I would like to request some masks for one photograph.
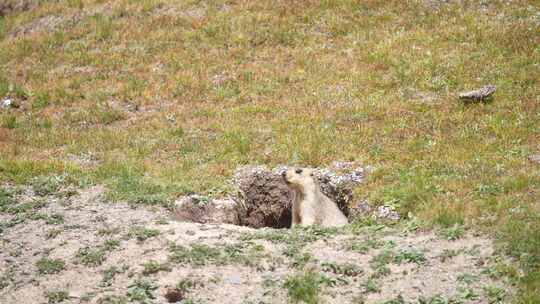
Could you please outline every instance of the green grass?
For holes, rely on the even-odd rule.
[[[116,249],[120,246],[120,241],[116,240],[106,240],[103,244],[96,246],[91,247],[87,246],[79,249],[76,255],[76,260],[82,264],[89,267],[96,267],[100,265],[105,261],[107,257],[107,253]]]
[[[312,272],[304,272],[306,273],[301,273],[294,276],[291,276],[286,279],[283,285],[287,292],[289,299],[289,303],[297,303],[314,304],[319,303],[319,298],[322,286],[321,283],[322,283],[320,274]]]
[[[152,229],[140,226],[131,227],[127,235],[128,238],[134,238],[139,242],[143,242],[147,240],[148,239],[158,236],[160,233],[160,231],[156,229]]]
[[[47,299],[47,303],[50,304],[62,303],[63,302],[69,298],[69,294],[68,292],[63,290],[58,290],[60,291],[48,291],[45,295]]]
[[[426,259],[423,252],[419,250],[412,248],[414,249],[407,249],[401,250],[396,253],[394,257],[394,262],[398,264],[400,264],[404,262],[411,263],[422,264],[427,261],[426,260]]]
[[[248,242],[248,243],[227,244],[211,246],[203,244],[191,244],[189,247],[173,244],[169,248],[170,254],[168,260],[172,263],[186,264],[195,266],[216,265],[239,264],[253,267],[258,266],[259,261],[267,256],[262,246],[252,244]]]
[[[160,263],[156,261],[149,261],[142,264],[143,268],[142,274],[144,275],[148,275],[157,273],[161,271],[171,271],[171,269],[169,265],[165,263]]]
[[[138,279],[131,283],[128,287],[127,292],[127,296],[130,302],[141,303],[152,303],[152,300],[156,298],[153,293],[158,287],[156,284],[149,280],[145,279]]]
[[[112,266],[102,271],[102,279],[99,285],[101,287],[106,287],[111,286],[113,282],[116,275],[124,272],[128,269],[125,267],[120,269],[116,266]]]
[[[36,264],[38,271],[39,274],[53,274],[58,273],[65,269],[65,263],[63,260],[57,259],[50,259],[46,257],[43,258],[39,260],[38,260]]]
[[[514,213],[514,207],[525,208],[525,214],[538,214],[539,166],[526,158],[539,152],[538,60],[537,25],[538,6],[535,1],[500,1],[432,4],[433,1],[338,1],[306,2],[240,1],[232,3],[219,0],[206,5],[191,1],[109,1],[111,14],[100,12],[85,14],[79,22],[10,39],[9,33],[46,15],[69,16],[101,7],[103,0],[72,1],[44,1],[35,10],[9,15],[0,21],[0,98],[9,95],[22,107],[0,112],[0,182],[28,183],[37,176],[69,175],[76,181],[106,184],[109,198],[136,203],[166,205],[174,196],[194,192],[205,194],[231,191],[226,183],[237,166],[245,164],[325,166],[334,160],[354,160],[377,167],[356,194],[374,204],[392,204],[405,218],[409,213],[431,225],[447,228],[457,225],[493,233],[524,271],[515,303],[539,302],[538,252],[527,239],[536,240],[539,219]],[[490,82],[498,87],[491,102],[464,104],[455,98],[458,92],[482,86]],[[99,158],[94,166],[81,166],[67,156],[91,152]],[[202,16],[189,14],[161,15],[157,5],[183,12],[202,11]],[[140,106],[134,113],[122,108],[125,102]]]
[[[371,278],[370,278],[361,284],[362,289],[363,287],[363,292],[368,293],[373,293],[381,291],[379,286],[375,280]]]

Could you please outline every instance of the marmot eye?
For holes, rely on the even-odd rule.
[[[295,171],[297,174],[301,174],[302,173],[302,169],[297,169]]]

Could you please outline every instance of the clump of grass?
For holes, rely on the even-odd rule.
[[[101,265],[105,259],[105,251],[104,251],[100,248],[95,248],[86,247],[79,249],[79,250],[76,255],[77,258],[83,265],[93,267]]]
[[[204,244],[192,244],[188,247],[172,244],[169,248],[170,253],[169,257],[169,261],[175,263],[187,264],[197,266],[202,266],[210,264],[223,265],[232,263],[241,264],[248,266],[256,266],[258,261],[264,256],[264,250],[258,246],[250,246],[250,244],[244,244],[238,243],[236,244],[229,244],[213,246],[209,246]]]
[[[478,298],[478,296],[472,288],[468,287],[458,287],[458,293],[457,297],[460,299],[467,300],[474,300]]]
[[[465,284],[469,285],[473,283],[478,280],[478,277],[475,275],[474,275],[467,273],[462,273],[464,274],[460,274],[457,278],[458,281],[461,282],[465,283]]]
[[[120,245],[120,241],[118,240],[112,239],[108,239],[103,243],[102,248],[105,251],[111,251],[117,249]]]
[[[138,279],[131,283],[128,287],[127,292],[127,296],[130,302],[151,303],[155,298],[153,292],[159,287],[149,280],[145,279]]]
[[[357,265],[348,263],[340,264],[332,262],[325,262],[321,264],[321,266],[323,271],[346,276],[357,276],[363,273],[363,270],[358,266]]]
[[[119,274],[123,273],[129,268],[126,266],[119,268],[115,266],[112,266],[102,271],[102,280],[99,285],[101,286],[99,287],[104,287],[111,286],[116,275]]]
[[[456,224],[452,226],[447,228],[442,228],[439,233],[443,237],[448,240],[455,240],[459,239],[463,236],[465,231],[463,227],[460,225]]]
[[[0,212],[6,212],[8,211],[10,206],[16,203],[15,199],[13,197],[12,193],[9,192],[4,189],[0,188]]]
[[[52,259],[45,257],[44,257],[37,261],[36,265],[38,269],[38,273],[41,274],[53,274],[58,273],[65,269],[65,263],[63,260],[59,259]]]
[[[53,215],[46,216],[45,220],[46,224],[55,225],[63,224],[64,223],[64,219],[63,215],[59,214],[51,214]]]
[[[3,209],[5,210],[4,211],[11,214],[20,215],[18,214],[23,215],[23,213],[26,217],[30,217],[37,210],[47,205],[47,202],[43,200],[39,199],[35,199],[33,200],[28,202],[17,204],[12,204]],[[45,217],[47,216],[43,217],[41,218],[47,218]],[[42,219],[40,218],[35,218],[38,219]]]
[[[56,291],[47,291],[45,295],[47,299],[47,303],[50,304],[62,303],[63,302],[69,298],[69,294],[67,291],[63,290],[60,290]]]
[[[348,250],[357,252],[362,253],[366,253],[371,249],[377,249],[381,247],[385,244],[384,242],[376,238],[371,237],[363,241],[358,241],[354,240],[346,244],[345,249]]]
[[[37,195],[42,196],[50,195],[58,192],[60,188],[64,182],[65,178],[62,176],[40,176],[33,179],[31,183],[34,191]]]
[[[540,232],[540,216],[537,212],[531,211],[515,215],[510,219],[502,229],[501,240],[506,241],[505,251],[518,260],[522,270],[524,271],[524,275],[518,278],[520,285],[517,298],[523,303],[531,303],[540,302]]]
[[[149,261],[147,262],[142,264],[143,268],[144,268],[142,272],[143,275],[148,275],[157,273],[161,271],[171,271],[171,269],[169,265],[165,263],[160,263],[156,261]]]
[[[394,254],[392,250],[388,249],[383,249],[380,253],[372,258],[369,263],[374,272],[373,276],[376,277],[388,275],[390,273],[390,269],[386,266],[393,260],[394,256]]]
[[[3,128],[10,129],[14,129],[18,128],[19,124],[19,123],[17,120],[17,116],[13,115],[3,115],[2,117],[2,121],[0,125]]]
[[[369,278],[361,284],[361,288],[362,287],[364,292],[367,293],[375,293],[380,291],[380,289],[377,283],[374,279],[370,278]]]
[[[488,300],[489,304],[500,304],[505,303],[506,294],[505,290],[499,287],[489,285],[484,287],[484,292]]]
[[[50,96],[48,92],[39,92],[34,96],[34,100],[32,104],[32,109],[37,110],[43,109],[43,108],[47,107],[50,103]]]
[[[314,272],[306,272],[294,276],[288,277],[284,283],[284,288],[286,288],[287,292],[290,302],[295,303],[299,303],[314,304],[318,303],[319,299],[319,295],[321,290],[321,275]]]
[[[401,250],[396,253],[394,257],[394,262],[398,264],[405,262],[411,263],[422,264],[426,262],[426,259],[423,252],[416,249],[404,249],[406,250]]]
[[[182,246],[176,245],[172,245],[168,250],[172,253],[169,257],[169,261],[176,263],[182,263],[200,266],[206,265],[208,263],[214,263],[219,261],[221,256],[221,250],[204,244],[193,244],[190,249]]]
[[[119,247],[119,240],[106,240],[102,245],[91,248],[92,247],[84,247],[78,250],[76,257],[80,263],[86,266],[93,267],[99,266],[105,261],[107,253]]]
[[[152,229],[144,227],[139,226],[135,226],[130,229],[127,236],[129,238],[136,238],[138,242],[143,242],[148,239],[151,238],[158,236],[160,233],[160,231],[156,229]]]
[[[297,244],[289,244],[284,248],[283,253],[283,255],[288,257],[292,259],[291,264],[292,267],[297,268],[302,268],[312,259],[312,255],[308,252],[303,252],[302,250],[302,246],[301,246]]]

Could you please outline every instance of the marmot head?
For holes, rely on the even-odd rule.
[[[282,173],[282,175],[287,184],[294,188],[296,188],[300,190],[304,190],[311,187],[315,185],[313,170],[308,168],[290,168]]]

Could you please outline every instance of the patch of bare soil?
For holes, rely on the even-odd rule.
[[[500,290],[509,295],[509,288],[494,275],[492,270],[498,261],[490,239],[466,233],[454,241],[433,232],[406,232],[381,225],[340,229],[259,229],[223,224],[203,224],[174,221],[164,208],[133,207],[123,203],[112,203],[104,200],[102,187],[94,187],[71,196],[69,194],[40,197],[27,189],[4,199],[0,209],[0,303],[131,303],[165,303],[176,301],[187,303],[286,303],[297,292],[291,278],[302,278],[305,273],[317,274],[317,280],[309,283],[317,286],[319,303],[383,303],[390,300],[405,301],[392,303],[418,303],[419,299],[458,299],[464,303],[489,303],[493,295],[485,290]]]

